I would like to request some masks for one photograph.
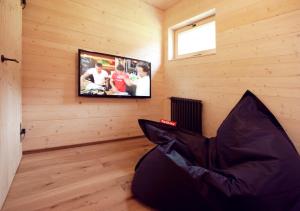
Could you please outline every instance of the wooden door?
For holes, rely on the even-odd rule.
[[[21,77],[20,73],[21,65],[21,55],[22,27],[22,10],[20,0],[0,0],[0,54],[20,61],[20,63],[10,62],[0,62],[0,210],[2,206],[20,161],[22,154],[20,139],[21,107]]]

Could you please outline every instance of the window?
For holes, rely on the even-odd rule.
[[[196,24],[192,24],[192,25],[184,28],[184,30],[175,32],[175,39],[176,57],[188,54],[193,54],[195,53],[200,54],[205,52],[203,51],[207,51],[215,49],[216,45],[215,32],[215,21],[210,21],[210,22],[200,25]]]
[[[169,59],[184,58],[199,55],[203,55],[214,54],[216,51],[216,30],[215,13],[215,9],[208,11],[181,23],[177,24],[169,29],[169,43],[168,41],[169,47]]]

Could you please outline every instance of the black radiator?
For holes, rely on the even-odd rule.
[[[171,120],[177,122],[177,126],[194,132],[202,134],[202,104],[200,100],[188,99],[185,98],[171,97]]]

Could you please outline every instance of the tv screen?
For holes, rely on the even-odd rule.
[[[79,66],[79,78],[78,91],[79,96],[98,97],[110,97],[145,98],[151,98],[151,63],[149,62],[136,59],[113,55],[83,50],[79,48],[78,52]]]

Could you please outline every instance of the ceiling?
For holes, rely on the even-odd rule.
[[[141,0],[153,6],[162,10],[166,10],[167,9],[179,1],[180,0]]]

